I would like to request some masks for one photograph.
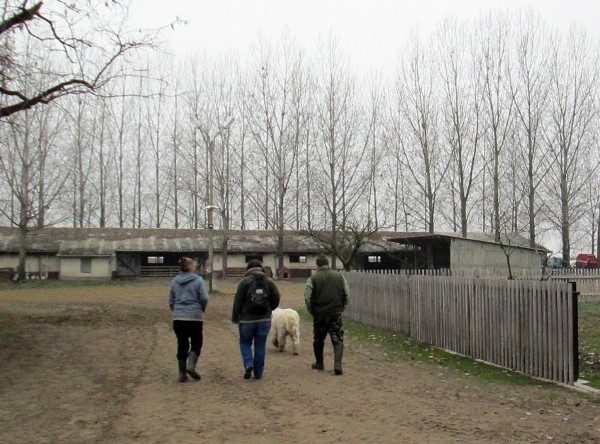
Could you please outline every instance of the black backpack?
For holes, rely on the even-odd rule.
[[[263,314],[267,312],[270,307],[270,291],[264,276],[256,277],[253,276],[249,287],[247,291],[247,301],[249,309],[252,313],[259,314]]]

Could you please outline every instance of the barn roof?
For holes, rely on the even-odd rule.
[[[162,229],[49,227],[39,230],[31,231],[28,236],[28,252],[33,253],[47,253],[62,256],[110,256],[117,252],[191,252],[208,250],[208,229]],[[368,241],[361,246],[360,252],[364,254],[386,251],[397,251],[405,249],[420,241],[436,239],[464,239],[457,233],[384,232],[380,231],[371,235]],[[273,230],[229,230],[228,251],[234,253],[273,253],[277,251],[277,232]],[[284,252],[289,253],[318,253],[326,250],[319,241],[302,231],[286,230],[284,234]],[[9,227],[0,227],[0,252],[18,252],[19,242],[19,232],[17,228]],[[508,235],[504,241],[505,245],[531,249],[528,239],[518,235]],[[466,239],[477,242],[494,243],[493,234],[470,233]],[[221,252],[223,237],[221,230],[214,230],[214,251]],[[536,246],[538,251],[550,252],[542,246]]]
[[[541,245],[537,244],[533,247],[530,246],[529,239],[517,233],[510,233],[502,234],[500,243],[495,241],[494,233],[468,233],[465,239],[461,233],[445,232],[432,233],[422,232],[406,232],[404,233],[397,233],[397,235],[393,235],[388,239],[391,241],[406,244],[411,244],[418,243],[430,240],[442,239],[451,241],[453,239],[496,244],[519,248],[535,250],[542,253],[550,253],[550,251]]]
[[[109,256],[117,252],[139,252],[208,251],[208,229],[150,229],[108,228],[60,228],[50,227],[39,230],[31,231],[28,236],[28,251],[34,253],[55,253],[61,256]],[[277,251],[277,235],[275,231],[229,230],[228,251],[236,253],[268,253]],[[318,253],[325,250],[315,239],[294,231],[286,231],[284,235],[284,251],[296,253]],[[19,233],[17,228],[0,227],[0,252],[17,252],[19,245]],[[215,251],[219,252],[223,243],[223,236],[221,230],[215,230],[213,234],[213,243]]]

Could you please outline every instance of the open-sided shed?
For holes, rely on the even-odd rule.
[[[493,233],[469,233],[466,238],[457,233],[403,233],[389,240],[403,245],[410,246],[413,252],[413,261],[408,268],[425,269],[449,269],[453,275],[476,276],[494,275],[503,276],[508,276],[508,267],[510,263],[512,273],[516,275],[534,270],[541,270],[542,260],[550,251],[540,245],[530,246],[528,239],[516,234],[502,235],[499,243],[495,241]]]

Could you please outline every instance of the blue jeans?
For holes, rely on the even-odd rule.
[[[261,378],[264,370],[264,365],[266,350],[266,344],[267,338],[271,325],[271,321],[260,321],[262,322],[239,323],[240,347],[244,368],[253,367],[255,378]],[[252,345],[254,342],[254,358],[252,352]]]

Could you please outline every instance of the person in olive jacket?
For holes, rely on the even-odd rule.
[[[334,375],[342,375],[342,361],[344,346],[344,335],[342,314],[348,304],[349,290],[345,277],[340,273],[329,268],[329,261],[325,255],[319,255],[316,260],[317,272],[307,280],[304,295],[307,309],[313,317],[313,348],[316,361],[311,368],[318,370],[324,370],[323,354],[325,337],[329,334],[334,350]]]
[[[278,307],[280,300],[280,293],[274,282],[266,277],[261,261],[254,259],[248,262],[246,271],[237,288],[232,309],[232,322],[239,325],[239,344],[244,367],[244,379],[250,379],[253,371],[255,379],[261,379],[264,371],[267,338],[271,325],[272,310]],[[252,307],[247,293],[254,282],[264,282],[269,294],[268,303],[264,310],[255,311]],[[252,345],[254,345],[254,356],[252,350]]]
[[[203,343],[203,318],[209,298],[203,278],[195,274],[197,263],[192,259],[183,256],[179,261],[180,274],[173,279],[171,284],[168,301],[173,320],[173,329],[177,338],[177,356],[179,368],[179,382],[184,382],[188,379],[186,373],[198,380],[202,377],[196,370],[196,366]]]

